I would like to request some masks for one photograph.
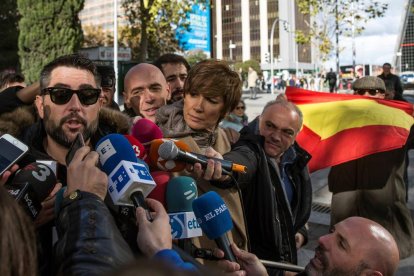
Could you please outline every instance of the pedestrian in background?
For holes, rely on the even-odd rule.
[[[258,75],[256,71],[251,67],[249,67],[248,72],[248,84],[250,91],[250,99],[255,99],[256,97],[257,89],[256,91],[256,86],[258,78]]]
[[[393,98],[396,100],[402,100],[403,90],[400,79],[397,75],[391,73],[391,71],[392,67],[390,63],[384,63],[382,68],[383,70],[382,74],[378,75],[378,77],[382,79],[387,87],[393,87],[395,92],[395,94]]]
[[[330,67],[330,72],[327,73],[326,77],[325,82],[328,82],[329,88],[330,93],[333,93],[336,87],[336,82],[337,80],[336,73],[332,71],[334,70],[331,68]]]
[[[231,128],[239,132],[243,127],[248,125],[248,118],[246,114],[245,115],[246,106],[243,100],[240,100],[238,104],[235,109],[232,110],[231,113],[226,116],[221,123],[220,127],[225,128]]]

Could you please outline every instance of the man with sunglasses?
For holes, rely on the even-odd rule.
[[[102,137],[110,133],[127,133],[129,129],[129,118],[120,112],[102,107],[102,93],[100,85],[100,77],[94,64],[89,59],[75,54],[60,57],[46,65],[40,73],[40,95],[36,96],[35,104],[40,120],[26,129],[21,130],[21,140],[29,146],[28,160],[33,161],[41,161],[56,164],[56,175],[59,182],[66,187],[67,164],[65,158],[71,145],[78,133],[82,133],[86,145],[93,149],[97,141]],[[40,275],[51,275],[52,233],[57,188],[56,188],[42,204],[43,207],[36,222],[41,252],[40,257]],[[94,151],[87,155],[97,155]],[[97,179],[90,179],[91,183]],[[26,116],[34,116],[32,113]],[[25,164],[19,164],[21,168]]]
[[[406,193],[404,180],[405,158],[407,150],[414,147],[414,134],[412,128],[406,144],[401,148],[373,154],[351,161],[337,165],[332,167],[328,177],[329,190],[333,193],[331,205],[331,226],[351,216],[361,216],[372,220],[380,224],[392,234],[397,243],[401,259],[408,257],[414,253],[414,230],[410,212],[406,204]],[[368,76],[356,80],[353,85],[354,94],[373,98],[384,99],[386,88],[384,81],[377,77]],[[374,143],[377,141],[362,141],[366,143]]]
[[[371,76],[368,76],[357,79],[353,84],[354,95],[361,95],[375,98],[384,99],[385,97],[385,93],[386,89],[385,84],[380,78]]]

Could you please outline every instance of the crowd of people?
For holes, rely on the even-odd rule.
[[[25,86],[21,75],[10,77],[0,93],[0,133],[14,135],[29,147],[29,153],[0,177],[0,185],[5,186],[12,181],[17,170],[34,161],[55,164],[57,183],[42,202],[40,212],[34,221],[30,221],[4,188],[0,186],[0,227],[2,235],[0,249],[0,271],[8,275],[102,275],[109,272],[118,275],[146,274],[151,275],[214,275],[293,275],[277,264],[298,264],[297,250],[307,243],[312,199],[312,186],[307,164],[311,157],[295,140],[303,125],[303,115],[300,109],[282,95],[265,105],[261,115],[249,122],[245,112],[246,106],[242,99],[242,82],[238,73],[232,70],[225,61],[211,59],[199,62],[191,68],[183,56],[167,53],[152,63],[140,63],[129,70],[124,79],[124,108],[114,102],[115,74],[111,67],[97,66],[90,60],[78,54],[60,56],[46,65],[40,73],[38,82]],[[414,254],[414,234],[412,221],[405,203],[406,192],[402,175],[407,161],[406,154],[412,143],[412,134],[406,146],[394,154],[394,161],[386,156],[378,156],[379,161],[366,161],[373,165],[388,159],[390,173],[378,174],[378,167],[361,172],[364,160],[356,160],[357,164],[341,164],[333,168],[329,177],[330,187],[352,187],[352,195],[345,198],[341,190],[334,190],[332,230],[319,239],[314,257],[299,275],[394,275],[401,257]],[[179,140],[187,146],[186,151],[206,156],[207,163],[187,164],[183,170],[169,173],[169,177],[190,176],[195,179],[199,196],[214,190],[223,199],[231,217],[233,228],[227,234],[236,262],[226,259],[222,248],[204,235],[190,239],[191,247],[180,248],[172,237],[170,222],[164,203],[150,198],[146,199],[150,215],[141,207],[115,205],[108,193],[109,176],[99,166],[100,156],[94,149],[101,138],[113,133],[128,135],[140,120],[147,120],[158,126],[164,139]],[[355,94],[384,98],[387,88],[380,78],[367,76],[354,84]],[[80,132],[86,145],[79,148],[69,164],[66,159],[69,149]],[[246,170],[229,172],[222,168],[222,159],[245,166]],[[369,213],[362,210],[348,198],[356,194],[359,200],[362,192]],[[204,259],[193,252],[195,248],[204,252]],[[368,178],[375,173],[382,183]],[[276,266],[263,265],[262,260],[273,262]],[[356,175],[354,180],[342,176]],[[256,98],[255,90],[251,90],[251,97]],[[338,185],[339,180],[352,182]],[[379,194],[390,197],[383,201]],[[154,167],[149,163],[149,169],[154,173]],[[372,182],[378,186],[365,187]]]

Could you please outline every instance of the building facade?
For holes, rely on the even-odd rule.
[[[83,27],[88,26],[100,26],[104,32],[108,32],[112,34],[114,29],[114,0],[85,0],[84,8],[79,14],[79,18]],[[125,14],[122,7],[122,0],[117,0],[118,14],[118,24],[123,25],[127,24],[127,22],[123,15]]]
[[[240,62],[248,60],[257,60],[261,65],[263,70],[270,69],[269,55],[270,51],[270,44],[273,48],[274,68],[279,70],[284,69],[291,71],[306,71],[314,69],[312,62],[313,51],[310,44],[304,45],[298,45],[295,41],[295,30],[302,30],[306,33],[309,29],[305,22],[310,22],[309,18],[299,13],[296,5],[295,0],[212,0],[212,19],[213,53],[214,57],[235,62]],[[270,43],[271,33],[271,29],[274,22],[276,22],[272,44]]]
[[[405,12],[405,16],[402,17],[403,22],[402,22],[399,36],[399,40],[396,47],[395,51],[396,53],[394,61],[394,65],[398,70],[400,72],[410,71],[414,71],[414,0],[407,0],[405,4],[406,5]]]

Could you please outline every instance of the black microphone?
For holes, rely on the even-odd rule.
[[[225,174],[230,174],[231,171],[246,173],[246,167],[232,162],[232,161],[221,159],[214,158],[210,158],[200,154],[189,152],[184,151],[178,148],[173,141],[168,140],[159,146],[158,153],[161,158],[168,160],[176,160],[191,164],[200,163],[204,169],[207,165],[209,159],[220,162],[222,166],[223,172]]]
[[[57,182],[56,177],[52,170],[46,165],[39,163],[31,163],[19,171],[18,171],[10,184],[6,184],[5,187],[9,192],[19,203],[30,217],[34,220],[38,215],[42,207],[41,202],[48,196],[55,186]]]

